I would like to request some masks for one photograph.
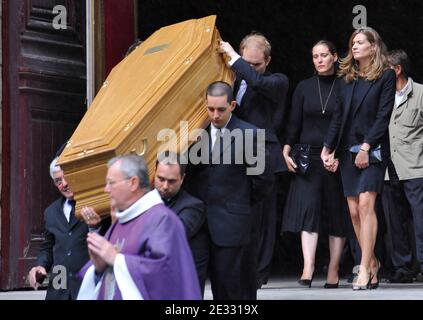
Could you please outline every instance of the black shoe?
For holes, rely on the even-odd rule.
[[[330,283],[325,283],[324,288],[327,289],[335,289],[339,287],[339,280],[338,282],[334,284]]]
[[[377,289],[379,286],[380,278],[381,264],[379,260],[377,259],[376,258],[377,266],[377,270],[375,274],[372,278],[375,278],[376,280],[376,282],[375,283],[371,283],[369,284],[369,288],[370,290]]]
[[[369,288],[370,290],[377,289],[379,286],[379,276],[377,276],[377,282],[375,283],[371,283],[369,284]]]
[[[416,282],[423,282],[423,272],[421,272],[417,274],[416,277]]]
[[[310,288],[311,288],[311,283],[312,285],[313,278],[311,279],[302,279],[298,280],[298,283],[302,286],[306,286]]]
[[[413,282],[413,278],[412,275],[398,270],[389,278],[389,282],[392,283],[411,283]],[[423,281],[423,276],[422,278],[422,283]]]
[[[268,279],[266,278],[260,278],[259,280],[258,278],[257,285],[257,289],[261,289],[262,286],[267,284],[268,283]]]

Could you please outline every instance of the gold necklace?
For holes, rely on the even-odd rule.
[[[318,88],[320,100],[321,110],[322,110],[322,114],[325,114],[326,108],[330,97],[336,81],[336,76],[335,79],[334,79],[330,89],[329,93],[325,102],[325,104],[323,104],[322,96],[321,91],[319,76],[317,76]]]

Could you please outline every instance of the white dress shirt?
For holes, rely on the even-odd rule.
[[[226,127],[230,120],[232,116],[233,115],[231,115],[228,121],[225,125],[224,127],[220,128],[220,129],[214,126],[212,122],[210,125],[211,125],[211,129],[210,131],[212,147],[213,148],[216,141],[216,137],[217,137],[218,130],[220,130],[222,137],[226,129]]]
[[[63,211],[67,221],[68,221],[68,224],[70,221],[70,214],[72,210],[72,205],[70,201],[72,200],[68,199],[64,202],[63,207]]]
[[[395,100],[395,106],[398,107],[404,99],[405,93],[406,93],[408,89],[411,84],[411,78],[408,78],[408,82],[407,83],[400,91],[396,91]]]

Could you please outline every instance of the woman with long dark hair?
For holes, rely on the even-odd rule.
[[[314,76],[299,83],[294,93],[289,122],[287,128],[287,136],[286,143],[283,149],[283,155],[289,171],[295,173],[289,191],[283,217],[282,232],[301,232],[301,240],[304,263],[302,274],[299,281],[300,285],[311,287],[315,266],[315,260],[318,238],[324,222],[329,236],[330,259],[325,288],[337,288],[339,281],[338,269],[346,234],[345,219],[346,204],[342,192],[341,179],[339,173],[331,173],[325,170],[320,159],[320,154],[324,139],[337,104],[340,99],[339,90],[340,79],[336,77],[336,62],[338,58],[335,46],[329,41],[321,40],[312,47],[312,56],[315,72]],[[304,171],[299,162],[298,153],[303,153],[309,160],[308,168]]]

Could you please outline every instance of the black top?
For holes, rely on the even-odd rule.
[[[323,76],[318,75],[302,81],[297,86],[293,96],[289,122],[288,121],[286,132],[286,144],[293,146],[295,143],[307,144],[319,147],[323,146],[323,142],[329,126],[332,116],[339,101],[340,83],[341,79],[337,79],[335,75]],[[320,83],[321,99],[319,94],[318,79]],[[334,84],[331,94],[328,98],[333,82]],[[323,105],[324,113],[322,113],[322,103]],[[327,100],[327,105],[325,106]]]
[[[352,134],[354,115],[359,106],[361,102],[358,92],[365,92],[368,81],[362,77],[358,77],[358,78],[354,87],[353,92],[351,103],[351,107],[349,110],[348,116],[340,143],[340,145],[348,147],[355,145],[360,144],[364,141],[358,141],[356,137]]]

